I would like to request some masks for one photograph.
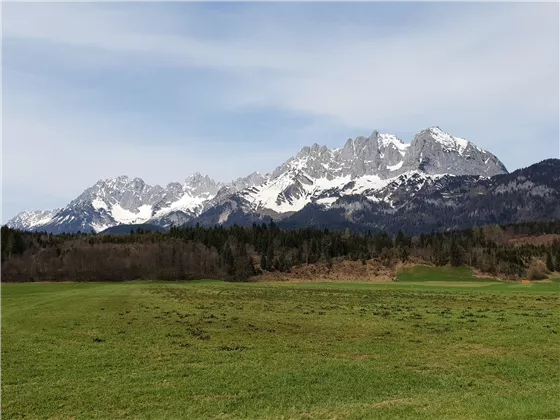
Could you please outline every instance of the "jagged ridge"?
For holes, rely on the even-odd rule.
[[[183,183],[173,182],[164,187],[147,185],[141,178],[131,179],[125,176],[99,181],[61,210],[50,212],[24,212],[7,222],[12,227],[34,230],[39,229],[55,233],[93,230],[98,231],[122,224],[149,223],[164,227],[199,222],[209,225],[216,224],[247,223],[273,217],[277,219],[288,217],[311,203],[328,208],[344,196],[362,196],[371,202],[384,203],[394,209],[409,199],[426,184],[431,184],[446,174],[455,176],[472,175],[488,177],[508,172],[502,163],[492,154],[479,148],[467,140],[447,134],[436,126],[420,131],[408,145],[395,136],[374,131],[371,136],[349,139],[342,148],[332,149],[317,144],[307,147],[278,167],[270,174],[262,175],[257,172],[229,183],[217,182],[198,173],[189,176]]]

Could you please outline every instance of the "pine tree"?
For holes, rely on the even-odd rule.
[[[234,263],[234,256],[229,246],[225,244],[224,249],[222,253],[223,265],[226,271],[226,272],[229,276],[233,275],[235,270]]]
[[[549,252],[547,252],[546,259],[546,266],[549,271],[554,271],[554,267],[555,268],[553,263],[551,253]]]
[[[454,238],[453,238],[451,242],[450,251],[450,261],[452,266],[456,267],[462,265],[462,254],[461,249]]]
[[[399,231],[396,236],[395,239],[395,246],[398,247],[403,246],[405,241],[405,237],[403,232],[401,231]]]
[[[274,253],[273,244],[269,244],[269,246],[267,252],[266,259],[267,267],[268,271],[272,271],[274,268]]]
[[[15,254],[21,254],[25,251],[26,247],[26,245],[22,235],[20,231],[19,230],[15,230],[13,236],[13,245],[12,252]]]
[[[440,238],[435,238],[433,239],[432,248],[432,257],[434,262],[436,266],[441,266],[446,264],[446,261],[442,246],[442,244],[439,239]]]

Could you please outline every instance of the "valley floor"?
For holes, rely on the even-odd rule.
[[[2,284],[2,418],[114,418],[327,419],[552,419],[560,417],[560,315],[558,310],[560,281],[526,285],[485,280],[422,271],[401,275],[398,282],[379,284],[343,283],[225,283],[216,281],[61,284]]]

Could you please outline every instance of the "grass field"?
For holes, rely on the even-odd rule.
[[[399,282],[381,285],[332,283],[264,283],[240,284],[205,281],[184,283],[36,284],[2,284],[2,419],[25,418],[113,418],[330,419],[554,419],[560,417],[559,282],[525,285],[480,280],[481,288],[468,272],[419,268],[399,275]]]

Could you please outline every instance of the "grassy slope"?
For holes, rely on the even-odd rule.
[[[265,418],[510,419],[552,419],[560,416],[559,330],[558,283],[525,286],[497,284],[482,288],[421,286],[402,279],[399,283],[378,286],[354,284],[230,284],[217,282],[98,284],[34,284],[2,285],[2,418],[90,418]]]

